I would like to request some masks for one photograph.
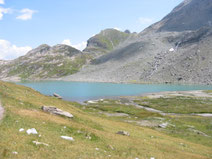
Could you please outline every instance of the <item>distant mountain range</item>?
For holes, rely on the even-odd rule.
[[[88,40],[87,48],[82,52],[66,45],[58,45],[51,47],[47,45],[42,45],[31,51],[26,55],[12,61],[0,61],[0,78],[6,80],[29,80],[52,79],[59,79],[73,81],[86,81],[109,82],[123,82],[146,83],[181,83],[212,84],[212,0],[186,0],[179,5],[169,14],[160,21],[150,26],[139,34],[128,31],[123,32],[113,29],[107,29],[102,31]]]
[[[85,55],[82,54],[82,52],[72,47],[65,45],[58,45],[51,47],[45,44],[43,44],[37,48],[30,51],[24,56],[18,58],[14,60],[6,62],[2,62],[0,69],[0,77],[5,80],[19,81],[22,80],[37,80],[51,78],[57,78],[75,73],[84,65],[89,58],[89,56]]]
[[[115,49],[119,44],[132,37],[137,34],[135,33],[131,34],[129,31],[123,32],[119,31],[115,29],[107,29],[102,31],[98,34],[94,36],[89,39],[86,49],[82,52],[70,46],[58,44],[58,45],[51,47],[48,45],[44,44],[30,51],[24,56],[23,56],[11,61],[0,60],[0,79],[12,81],[30,80],[34,80],[57,79],[69,75],[73,74],[79,71],[84,66],[90,63],[90,61]]]

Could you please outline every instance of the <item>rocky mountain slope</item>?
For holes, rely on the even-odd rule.
[[[0,71],[0,78],[6,80],[13,80],[11,81],[24,80],[26,79],[31,80],[41,79],[54,78],[58,78],[62,76],[69,75],[75,73],[85,64],[87,59],[88,59],[88,56],[83,55],[82,52],[76,49],[66,45],[58,45],[51,47],[45,44],[43,45],[42,45],[37,48],[30,51],[24,56],[18,58],[12,61],[4,62],[4,64],[1,64]]]
[[[4,65],[4,64],[8,63],[8,61],[2,60],[0,60],[0,65]]]
[[[157,26],[159,31],[179,31],[192,30],[196,30],[202,27],[207,26],[212,26],[212,5],[211,0],[186,0],[183,2],[175,8],[174,9],[172,12],[162,19],[162,21],[153,26]]]
[[[109,53],[96,59],[89,65],[76,74],[63,78],[66,80],[111,82],[127,82],[160,83],[185,83],[212,84],[212,56],[211,52],[212,48],[211,41],[212,43],[212,29],[211,24],[212,18],[211,14],[212,8],[212,0],[186,0],[175,8],[172,12],[159,22],[147,28],[136,37],[127,41]]]

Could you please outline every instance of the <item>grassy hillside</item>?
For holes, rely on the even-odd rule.
[[[94,109],[92,105],[85,107],[75,103],[63,101],[52,97],[45,96],[29,88],[9,83],[0,82],[0,96],[1,102],[5,109],[5,115],[0,124],[0,158],[12,158],[21,159],[32,158],[38,159],[47,158],[56,159],[61,158],[65,159],[76,158],[102,158],[133,159],[138,158],[140,159],[153,157],[157,159],[174,159],[178,158],[195,159],[212,158],[212,150],[211,146],[200,143],[196,143],[181,139],[178,137],[173,137],[163,132],[145,127],[138,126],[134,124],[127,123],[117,117],[108,117],[99,113],[98,106],[106,112],[122,112],[129,113],[130,117],[144,118],[145,117],[152,116],[159,117],[159,115],[141,110],[138,112],[134,109],[129,109],[119,104],[119,108],[114,102],[109,103],[105,106],[98,103]],[[70,119],[59,116],[50,115],[41,111],[41,105],[54,106],[74,114],[74,118]],[[20,127],[26,130],[30,128],[34,128],[38,131],[39,135],[27,135],[26,132],[19,132]],[[130,136],[122,136],[115,133],[120,130],[124,130],[130,133]],[[75,141],[68,141],[59,137],[63,135],[73,137]],[[49,146],[37,145],[33,144],[32,141],[37,141],[49,144]],[[14,150],[19,154],[13,154]]]
[[[44,56],[42,60],[28,63],[23,63],[22,60],[16,62],[5,66],[5,67],[9,67],[11,68],[8,73],[8,77],[15,76],[19,75],[17,76],[19,77],[23,80],[28,79],[36,79],[55,78],[70,75],[77,72],[86,62],[86,56],[79,55],[73,60],[71,60],[66,57],[59,55],[54,57],[50,56],[46,55],[48,56]],[[1,71],[5,70],[6,68],[2,67],[0,70]]]

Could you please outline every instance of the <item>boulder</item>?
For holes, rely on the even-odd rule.
[[[117,134],[126,136],[130,136],[130,134],[128,132],[124,131],[118,131]]]
[[[168,123],[163,123],[157,126],[160,128],[166,128],[168,125]]]
[[[61,136],[61,138],[66,139],[64,140],[74,141],[73,137],[65,136]]]
[[[33,134],[34,135],[38,134],[37,130],[34,128],[30,128],[32,129],[29,129],[26,131],[28,135]]]
[[[32,143],[34,143],[35,145],[39,145],[50,146],[48,144],[36,141],[32,141]]]
[[[86,102],[90,104],[94,104],[98,103],[98,100],[90,100]]]
[[[24,130],[25,129],[21,128],[20,127],[19,132],[23,132]]]
[[[46,112],[56,115],[64,116],[69,118],[73,118],[73,115],[68,112],[66,112],[62,110],[52,106],[42,106],[41,109],[45,112]]]
[[[59,99],[63,99],[62,98],[59,94],[55,93],[54,92],[53,96]]]
[[[174,52],[175,51],[174,48],[170,48],[169,51],[170,52]]]
[[[18,153],[19,152],[13,151],[12,154],[17,155]]]

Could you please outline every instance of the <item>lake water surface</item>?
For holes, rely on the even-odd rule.
[[[19,84],[27,86],[32,88],[46,95],[51,95],[54,93],[56,93],[62,96],[65,100],[80,101],[103,98],[118,96],[126,96],[141,95],[141,94],[158,92],[167,91],[179,91],[200,90],[212,90],[212,85],[189,85],[157,84],[123,84],[103,83],[99,83],[77,82],[55,81],[47,81],[43,82],[37,82],[21,83],[17,83]]]

